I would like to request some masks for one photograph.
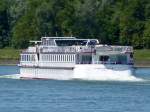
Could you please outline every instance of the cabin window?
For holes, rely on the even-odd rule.
[[[60,61],[60,55],[57,55],[57,61]]]
[[[29,61],[29,57],[30,56],[26,55],[27,57],[27,61]]]
[[[133,53],[131,53],[130,56],[130,58],[133,58]]]
[[[72,60],[72,55],[70,55],[70,63]]]
[[[56,55],[56,63],[58,60],[58,55]]]
[[[99,56],[99,61],[108,61],[109,60],[109,56]]]
[[[118,64],[126,64],[127,62],[127,56],[125,55],[118,55],[117,58],[118,58],[117,61]]]
[[[66,61],[66,55],[63,56],[64,62]]]
[[[27,61],[27,55],[25,55],[25,61]]]
[[[62,61],[62,55],[60,55],[59,60],[61,63]]]
[[[68,55],[68,63],[70,60],[70,55]]]
[[[92,61],[92,56],[90,55],[82,55],[81,64],[90,64]]]
[[[57,60],[61,62],[61,59],[62,55],[59,55],[59,60]]]
[[[29,61],[31,61],[31,55],[27,55],[29,56]]]
[[[56,59],[56,55],[54,55],[53,60],[55,63]]]
[[[26,61],[26,58],[24,54],[22,57],[23,59],[21,60]]]
[[[30,61],[30,55],[28,55],[28,61]]]
[[[67,63],[69,60],[69,55],[67,55]]]
[[[66,61],[66,55],[64,55],[64,61]]]
[[[51,61],[51,55],[49,55],[49,61]]]
[[[31,55],[31,61],[35,61],[35,56],[33,55]]]
[[[61,62],[65,61],[63,59],[63,57],[65,55],[61,55]]]
[[[29,61],[27,59],[27,55],[25,55],[25,61]]]
[[[72,61],[74,61],[74,55],[73,54],[72,58],[73,56]]]
[[[71,54],[69,57],[69,62],[71,62]]]
[[[73,55],[71,55],[71,61],[73,61]]]
[[[70,62],[72,62],[72,55],[70,55]]]
[[[25,55],[21,55],[21,61],[25,61],[24,56]]]
[[[70,62],[70,55],[68,55],[68,62]]]
[[[66,63],[68,60],[68,55],[66,55]]]
[[[127,62],[127,56],[125,55],[112,55],[108,58],[110,58],[110,62],[112,63],[119,64],[126,64]]]
[[[82,41],[82,39],[76,40],[69,40],[65,39],[67,40],[55,40],[55,41],[58,47],[59,46],[68,46],[79,45],[83,46],[81,45],[86,45],[87,44],[87,40],[83,39]]]

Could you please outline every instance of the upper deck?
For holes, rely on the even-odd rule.
[[[74,37],[43,37],[42,36],[41,41],[29,41],[35,43],[35,46],[30,47],[26,50],[23,51],[23,53],[55,53],[94,53],[94,52],[110,54],[115,54],[130,52],[132,53],[133,52],[133,48],[130,46],[118,46],[102,45],[98,43],[100,42],[96,39],[78,39]]]
[[[99,44],[99,41],[96,39],[78,39],[74,37],[42,37],[41,40],[41,46],[45,46],[43,47],[48,46],[82,46],[95,45]]]

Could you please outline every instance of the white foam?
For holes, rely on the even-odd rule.
[[[72,80],[76,79],[83,80],[91,80],[95,81],[93,80],[100,81],[129,81],[131,82],[144,81],[144,79],[138,78],[132,75],[126,74],[119,75],[113,74],[98,74],[100,75],[96,74],[92,73],[93,74],[88,74],[84,75],[83,72],[80,72],[79,74],[79,71],[77,76],[70,79],[70,80],[74,79]],[[14,74],[10,75],[4,75],[0,76],[0,78],[4,78],[15,79],[20,79],[20,74]],[[64,80],[64,78],[58,78],[56,79],[55,77],[55,80]],[[49,78],[52,79],[54,78]],[[68,78],[67,80],[69,80]]]
[[[4,75],[0,76],[0,78],[4,78],[15,79],[20,79],[20,74],[13,74],[9,75]]]
[[[87,75],[86,77],[77,77],[74,79],[88,80],[104,81],[127,81],[134,82],[141,81],[145,81],[143,79],[135,77],[136,76],[128,75],[129,74],[123,75],[111,75],[107,74],[103,75],[99,75],[99,76],[95,74],[92,74],[92,77]]]
[[[80,67],[76,67],[74,74],[74,78],[76,79],[89,80],[107,81],[134,81],[132,82],[137,81],[143,81],[143,79],[135,77],[134,75],[133,77],[131,70],[118,71],[116,70],[117,71],[110,69],[98,69],[95,67],[96,68],[88,67],[88,66],[83,68],[81,65]]]

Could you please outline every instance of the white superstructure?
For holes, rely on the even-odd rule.
[[[21,58],[19,66],[20,66],[20,70],[21,78],[50,79],[60,79],[64,80],[71,79],[84,79],[88,76],[95,80],[96,78],[101,77],[106,74],[108,75],[111,74],[115,75],[128,74],[132,74],[133,60],[133,48],[130,46],[115,46],[103,45],[99,44],[98,40],[96,39],[78,39],[74,37],[43,37],[42,36],[41,41],[30,41],[36,44],[35,45],[30,47],[22,52],[21,54]]]

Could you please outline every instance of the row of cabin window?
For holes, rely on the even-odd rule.
[[[21,55],[21,61],[35,61],[35,55]]]
[[[75,55],[42,55],[42,61],[46,61],[57,62],[71,62],[75,61]]]

